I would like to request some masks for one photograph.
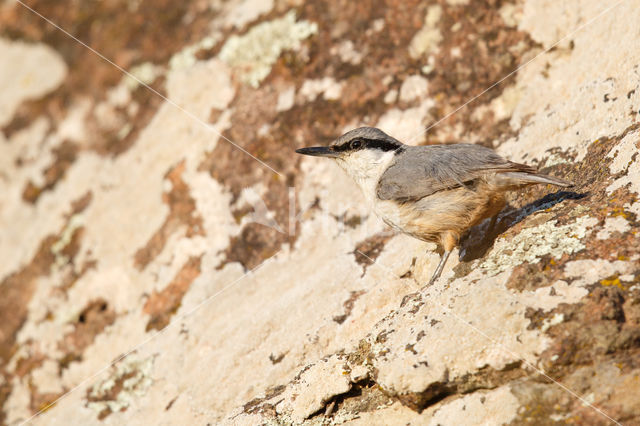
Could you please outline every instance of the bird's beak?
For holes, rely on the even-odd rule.
[[[296,153],[312,156],[327,157],[334,158],[339,156],[339,154],[328,147],[308,147],[304,148],[296,149]]]

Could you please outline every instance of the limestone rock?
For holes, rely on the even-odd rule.
[[[570,422],[581,424],[639,424],[640,328],[640,39],[638,2],[524,0],[519,2],[319,1],[111,1],[94,4],[33,1],[28,5],[114,63],[108,63],[15,1],[0,4],[0,270],[0,424],[172,424],[532,424]],[[493,232],[486,221],[470,230],[435,285],[425,286],[439,259],[435,245],[392,233],[370,212],[355,184],[332,162],[294,155],[295,148],[326,143],[347,129],[374,124],[409,144],[471,142],[495,148],[500,154],[577,183],[574,189],[561,191],[541,186],[513,193]]]

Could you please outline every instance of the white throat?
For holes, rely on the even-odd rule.
[[[369,150],[365,149],[350,154],[342,158],[336,160],[339,166],[345,170],[354,180],[358,185],[368,203],[372,206],[375,202],[376,198],[377,186],[380,178],[392,162],[395,155],[395,151],[389,151]]]

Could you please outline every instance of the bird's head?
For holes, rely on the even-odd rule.
[[[332,158],[349,174],[356,179],[367,177],[372,174],[376,174],[381,167],[386,167],[394,155],[404,150],[404,145],[400,142],[377,128],[369,127],[360,127],[346,133],[335,140],[328,146],[309,147],[296,150],[299,154]]]

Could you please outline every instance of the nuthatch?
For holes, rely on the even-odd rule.
[[[349,131],[326,147],[309,147],[296,150],[299,154],[332,158],[353,178],[360,188],[365,198],[379,217],[392,228],[424,241],[435,242],[441,246],[444,253],[429,283],[434,283],[440,275],[451,252],[458,244],[461,236],[470,228],[488,218],[492,218],[490,228],[494,225],[498,214],[506,204],[504,192],[539,183],[568,187],[573,186],[571,182],[538,173],[533,167],[506,160],[489,148],[472,144],[462,144],[415,146],[405,145],[377,128],[363,127]]]

